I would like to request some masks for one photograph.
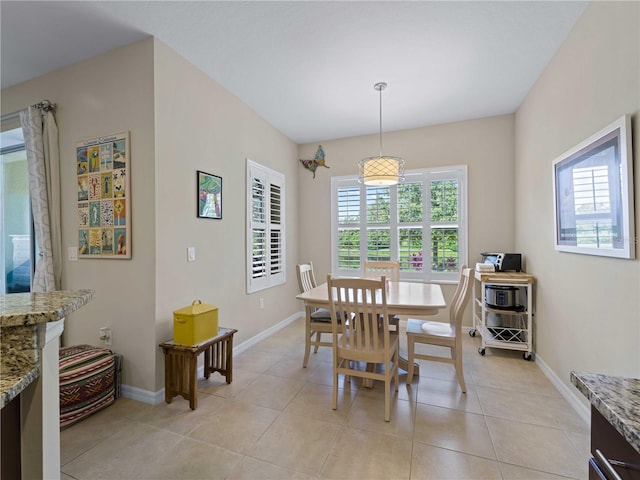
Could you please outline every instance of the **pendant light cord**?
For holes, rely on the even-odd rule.
[[[387,82],[379,82],[374,85],[374,89],[379,92],[379,126],[380,130],[379,135],[379,142],[380,152],[379,156],[382,157],[382,92],[387,86]]]
[[[379,90],[379,111],[380,119],[379,123],[380,127],[379,142],[380,153],[380,157],[382,157],[382,150],[383,152],[382,145],[382,91],[386,85],[387,84],[378,84],[380,85]]]

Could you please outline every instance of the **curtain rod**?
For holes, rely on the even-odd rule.
[[[33,107],[47,112],[52,111],[54,114],[56,110],[56,104],[49,101],[45,99],[42,101],[35,104],[31,105]],[[4,122],[19,117],[20,111],[7,114],[0,117],[0,121]]]
[[[0,121],[3,122],[11,120],[15,118],[19,117],[20,113],[19,110],[18,112],[8,113],[10,114],[3,115],[0,117]]]

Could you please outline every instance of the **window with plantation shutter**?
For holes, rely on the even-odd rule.
[[[364,261],[399,261],[402,280],[439,281],[453,281],[457,279],[460,266],[467,263],[466,179],[466,166],[405,171],[405,181],[395,186],[367,186],[359,183],[356,176],[333,177],[331,182],[332,194],[332,273],[337,276],[348,276],[361,275]]]
[[[247,291],[250,293],[271,287],[285,282],[284,212],[284,175],[247,159]]]

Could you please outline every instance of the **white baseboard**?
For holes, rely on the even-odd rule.
[[[535,361],[539,366],[542,371],[549,379],[559,392],[568,402],[574,409],[579,416],[584,420],[587,425],[590,425],[590,408],[581,401],[580,393],[575,389],[571,389],[555,374],[537,353],[535,356]]]
[[[298,312],[293,315],[256,335],[233,348],[233,355],[237,355],[243,352],[287,326],[302,316],[304,316],[304,312]],[[152,405],[157,405],[163,402],[165,397],[165,389],[163,388],[156,392],[149,391],[123,384],[121,387],[121,393],[122,397],[128,398]],[[200,377],[204,376],[204,365],[198,368],[197,376]]]
[[[237,355],[243,352],[287,326],[302,316],[304,316],[304,312],[298,312],[274,325],[236,346],[234,346],[233,351],[234,355]]]
[[[152,405],[156,405],[160,403],[164,400],[164,389],[157,392],[148,391],[135,387],[123,384],[121,387],[121,393],[122,397],[128,398]]]

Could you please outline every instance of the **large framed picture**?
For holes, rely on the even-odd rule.
[[[76,143],[77,216],[78,258],[123,259],[131,259],[131,191],[130,187],[131,161],[129,150],[129,131],[87,139]]]
[[[555,222],[555,249],[560,251],[631,259],[635,257],[635,243],[633,183],[630,116],[625,115],[563,154],[553,162],[553,179]]]
[[[202,171],[197,171],[197,214],[199,218],[222,219],[222,178]]]

